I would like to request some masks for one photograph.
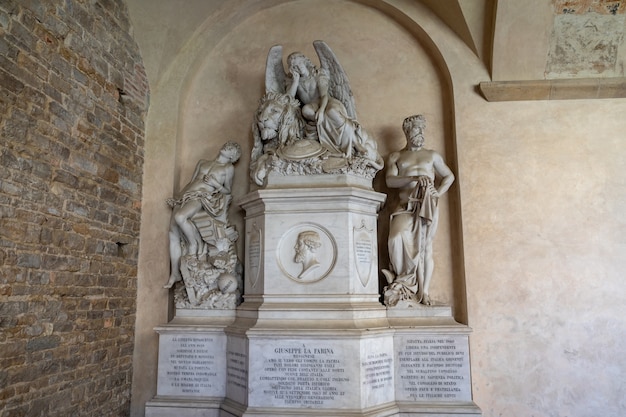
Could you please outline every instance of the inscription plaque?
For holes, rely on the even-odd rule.
[[[464,401],[471,401],[471,389],[468,339],[464,336],[448,336],[414,336],[402,338],[397,354],[397,399],[409,401],[447,402]]]
[[[227,355],[228,361],[227,366],[227,370],[228,384],[235,387],[239,389],[245,390],[247,387],[247,379],[246,358],[244,354],[238,352],[232,351],[228,351]]]
[[[248,387],[248,358],[245,339],[240,337],[229,336],[228,341],[228,346],[226,356],[226,364],[227,384],[226,389],[227,397],[235,401],[242,403],[246,402]]]
[[[157,395],[202,397],[209,396],[224,396],[223,376],[224,374],[223,367],[217,365],[215,347],[223,341],[218,341],[221,337],[202,335],[178,334],[160,334],[160,341],[158,385],[157,390]]]
[[[385,388],[393,379],[393,371],[392,367],[393,363],[393,358],[388,353],[377,353],[379,354],[368,355],[361,365],[365,378],[363,381],[363,386],[368,386],[372,389],[376,389]]]
[[[262,368],[258,370],[258,374],[252,378],[254,389],[251,393],[252,401],[255,405],[286,407],[339,407],[343,405],[346,396],[345,387],[350,385],[353,378],[349,373],[343,358],[345,352],[337,351],[338,347],[316,343],[295,343],[281,343],[281,347],[269,347],[265,353]]]
[[[390,338],[388,341],[378,340],[367,341],[363,347],[360,366],[361,384],[360,390],[361,392],[363,405],[371,407],[394,401],[394,361],[392,352],[393,348]]]

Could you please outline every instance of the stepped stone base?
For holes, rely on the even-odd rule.
[[[387,309],[380,301],[378,284],[377,213],[385,197],[369,189],[344,183],[306,188],[271,188],[250,193],[239,202],[246,211],[245,300],[236,310],[179,310],[171,323],[156,328],[160,339],[157,396],[146,406],[146,417],[177,416],[210,417],[347,416],[390,417],[429,416],[477,416],[481,412],[472,402],[468,327],[454,322],[450,306],[437,306]]]

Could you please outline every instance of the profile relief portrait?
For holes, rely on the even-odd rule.
[[[299,233],[294,248],[295,253],[294,262],[302,264],[302,270],[298,276],[299,279],[314,279],[319,272],[320,267],[320,263],[317,257],[318,250],[322,245],[321,239],[318,233],[312,230],[309,230]]]

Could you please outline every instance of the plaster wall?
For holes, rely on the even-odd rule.
[[[530,0],[522,2],[514,0],[498,0],[497,4],[493,37],[493,61],[492,81],[588,78],[607,78],[624,77],[624,61],[626,53],[626,44],[624,35],[626,27],[626,3],[618,1],[586,0]]]
[[[459,150],[461,167],[467,167],[462,189],[470,324],[473,328],[472,347],[474,398],[487,416],[558,416],[623,415],[626,411],[625,365],[621,359],[626,353],[623,339],[626,329],[623,282],[626,248],[624,212],[626,205],[624,186],[625,146],[619,133],[624,129],[622,113],[626,108],[624,101],[601,101],[518,103],[473,106],[463,127],[466,132]],[[487,121],[477,114],[482,108],[491,116]]]
[[[496,81],[511,80],[526,80],[543,79],[544,75],[553,21],[552,13],[553,7],[551,0],[531,0],[522,2],[506,0],[497,0],[496,21],[494,29],[492,80]]]
[[[168,293],[161,288],[167,278],[168,262],[166,243],[169,212],[163,201],[187,182],[198,158],[212,158],[225,140],[238,140],[245,152],[237,166],[235,181],[236,196],[247,192],[250,125],[262,88],[265,57],[271,44],[282,43],[287,53],[297,49],[314,58],[311,42],[317,38],[327,41],[348,73],[355,97],[360,122],[377,138],[383,156],[404,146],[400,124],[406,115],[424,111],[429,121],[428,144],[443,153],[457,175],[456,187],[450,193],[437,242],[437,270],[433,290],[435,297],[462,307],[467,292],[467,318],[474,331],[470,337],[474,399],[486,416],[624,415],[626,410],[623,360],[626,348],[620,341],[626,333],[625,295],[620,284],[626,260],[624,175],[620,171],[626,163],[620,133],[626,128],[623,116],[626,104],[619,100],[488,103],[476,92],[476,84],[489,79],[488,71],[470,49],[428,9],[412,1],[366,2],[336,1],[303,1],[228,2],[214,10],[195,9],[207,17],[193,20],[198,26],[181,29],[187,22],[169,19],[177,51],[154,57],[156,45],[145,35],[156,31],[155,22],[139,19],[140,0],[128,2],[134,24],[151,83],[151,105],[147,122],[143,212],[139,270],[137,328],[132,415],[143,415],[143,404],[155,394],[157,337],[151,328],[168,320]],[[231,213],[241,232],[242,212],[234,206]],[[377,177],[374,187],[384,192],[384,181]],[[384,211],[381,215],[381,233],[385,234]],[[533,54],[521,47],[520,55]]]
[[[489,103],[476,96],[473,86],[487,77],[478,66],[467,65],[470,59],[447,45],[447,41],[435,38],[450,68],[455,88],[455,107],[460,177],[469,325],[473,328],[471,346],[474,400],[486,416],[581,416],[600,415],[621,416],[626,413],[625,367],[620,359],[626,352],[622,342],[626,329],[623,275],[626,265],[625,221],[622,214],[626,208],[623,168],[626,162],[623,138],[625,101],[621,100],[530,101]]]

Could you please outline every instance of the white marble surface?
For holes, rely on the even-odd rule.
[[[429,318],[413,316],[408,311],[388,320],[380,317],[380,309],[376,313],[376,321],[354,312],[351,323],[329,315],[325,320],[319,320],[320,312],[313,309],[299,314],[278,304],[272,305],[275,315],[249,320],[244,309],[237,310],[237,317],[176,317],[172,323],[157,328],[160,338],[157,396],[146,405],[146,416],[153,417],[172,415],[190,417],[226,415],[241,416],[250,414],[267,417],[279,415],[299,415],[324,416],[346,413],[391,417],[409,416],[427,412],[438,415],[480,415],[480,410],[472,403],[468,339],[469,328],[454,322],[450,314],[443,318],[443,310],[434,309]]]
[[[361,339],[360,366],[360,375],[361,405],[363,408],[372,407],[395,401],[394,383],[395,377],[395,361],[393,353],[393,338],[390,333],[384,337],[365,337]]]
[[[332,176],[319,174],[309,175],[291,175],[293,176],[281,175],[273,172],[268,175],[267,188],[288,188],[314,186],[336,187],[351,186],[367,189],[373,189],[372,184],[372,179],[361,176],[349,174],[337,174]]]
[[[250,353],[255,360],[251,361],[250,376],[249,405],[255,407],[299,408],[324,408],[347,407],[358,402],[358,393],[348,387],[357,386],[358,378],[357,366],[358,346],[354,343],[342,343],[336,340],[320,340],[309,338],[270,338],[250,340]]]
[[[227,378],[226,397],[240,404],[247,404],[249,373],[249,366],[248,345],[245,337],[231,335],[228,339],[227,351],[223,359],[227,364]]]
[[[338,332],[333,338],[290,337],[250,339],[250,354],[252,359],[250,369],[249,405],[253,407],[300,408],[315,408],[332,409],[336,408],[357,409],[378,406],[393,401],[393,359],[391,354],[393,341],[390,333],[366,338],[340,337]]]
[[[288,294],[292,296],[292,301],[305,302],[315,301],[315,296],[331,296],[325,302],[346,302],[355,297],[359,299],[369,298],[370,303],[378,300],[377,264],[377,212],[384,199],[384,194],[352,187],[319,187],[309,188],[263,190],[250,193],[238,202],[246,211],[246,262],[245,287],[247,296],[263,295],[268,296]],[[319,237],[321,245],[316,252],[318,267],[310,277],[302,277],[303,264],[297,260],[295,247],[300,233],[306,231],[314,231]]]
[[[394,341],[394,351],[396,359],[396,400],[401,401],[430,402],[472,402],[468,336],[438,333],[424,334],[423,331],[408,335],[397,336]]]
[[[161,329],[159,337],[159,354],[157,392],[157,396],[192,397],[223,397],[225,393],[226,370],[224,364],[224,359],[226,348],[226,337],[223,333],[190,331],[183,328],[176,329]]]
[[[170,399],[164,400],[162,399],[149,401],[146,405],[145,413],[145,417],[170,417],[174,416],[179,417],[225,417],[219,406],[219,402],[211,401],[192,400],[188,399]]]

